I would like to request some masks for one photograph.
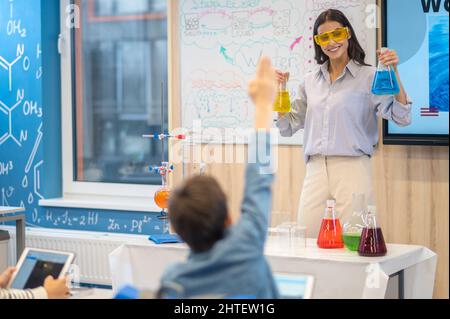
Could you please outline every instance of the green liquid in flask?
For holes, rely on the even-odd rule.
[[[351,251],[358,251],[359,243],[360,245],[361,234],[359,233],[344,233],[343,236],[344,243],[345,247]]]

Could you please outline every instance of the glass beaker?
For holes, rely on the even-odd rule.
[[[343,224],[343,238],[345,247],[351,251],[357,251],[358,249],[362,232],[365,226],[365,211],[366,203],[364,194],[358,193],[360,194],[353,194],[352,205],[352,214],[348,220]]]
[[[339,218],[336,216],[335,207],[335,201],[330,199],[327,203],[327,207],[325,211],[325,215],[322,221],[321,227],[317,241],[318,248],[329,249],[336,249],[344,247],[342,236],[342,229]]]
[[[268,232],[269,236],[269,242],[270,246],[272,246],[274,250],[278,252],[287,251],[289,248],[290,233],[290,229],[287,227],[281,227],[277,227],[269,228]]]
[[[276,233],[280,240],[279,241],[280,245],[283,249],[287,249],[295,251],[301,250],[306,248],[307,243],[307,227],[301,226],[294,222],[285,222],[276,227]]]
[[[378,64],[377,70],[375,74],[374,81],[372,87],[372,93],[376,95],[395,95],[399,93],[400,89],[396,75],[395,71],[391,66],[387,66],[380,62]],[[387,48],[382,48],[381,53],[387,52]]]
[[[286,88],[286,83],[279,83],[278,91],[277,96],[275,100],[273,111],[275,112],[282,113],[290,113],[291,111],[291,107],[290,96],[288,91]]]
[[[367,257],[378,257],[386,255],[387,251],[385,242],[381,228],[377,226],[376,217],[376,206],[369,206],[368,211],[366,217],[366,225],[362,232],[361,238],[358,250],[359,255]]]
[[[307,245],[307,227],[294,224],[291,228],[291,246],[295,252],[296,251],[306,249]]]

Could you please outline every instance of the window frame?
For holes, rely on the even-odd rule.
[[[74,150],[76,146],[73,137],[74,132],[73,127],[75,114],[74,109],[75,106],[74,91],[76,81],[73,77],[73,68],[75,64],[72,60],[72,54],[75,31],[66,27],[66,21],[68,13],[65,9],[72,5],[72,0],[61,0],[61,13],[60,17],[61,23],[61,31],[60,38],[58,42],[61,60],[61,100],[62,160],[63,198],[79,198],[84,199],[91,198],[103,198],[107,197],[114,198],[115,202],[132,198],[144,200],[150,204],[148,211],[152,211],[157,209],[156,205],[151,205],[151,198],[162,185],[123,184],[94,182],[85,182],[75,181],[74,160]],[[170,131],[170,124],[171,94],[170,89],[172,79],[170,75],[171,69],[170,65],[171,61],[172,28],[171,24],[173,5],[171,0],[167,0],[167,13],[168,35],[167,39],[168,47],[168,64],[167,68],[169,83],[168,101],[169,117],[168,126]],[[150,165],[154,163],[147,163]]]

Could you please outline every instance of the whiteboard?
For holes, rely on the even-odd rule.
[[[300,81],[305,74],[317,68],[314,58],[313,33],[314,22],[320,13],[329,8],[337,8],[345,13],[354,27],[360,42],[367,54],[367,62],[375,65],[376,39],[376,0],[196,0],[180,0],[181,80],[182,124],[184,129],[197,131],[203,143],[245,143],[246,129],[253,127],[253,106],[247,95],[247,83],[255,71],[256,65],[261,54],[268,55],[272,60],[276,68],[291,72],[291,79],[288,86],[292,99],[296,98]],[[287,145],[301,145],[303,140],[303,132],[299,131],[295,136],[288,138],[279,137],[279,143]]]

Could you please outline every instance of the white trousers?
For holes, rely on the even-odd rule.
[[[307,226],[308,237],[316,239],[319,233],[322,219],[324,216],[327,200],[332,199],[336,199],[336,212],[341,221],[341,225],[352,215],[352,199],[354,193],[362,193],[365,195],[366,205],[375,205],[375,199],[373,185],[373,180],[372,165],[370,157],[366,156],[356,157],[335,157],[315,156],[310,158],[306,166],[306,174],[300,200],[298,216],[298,223],[302,226]]]

